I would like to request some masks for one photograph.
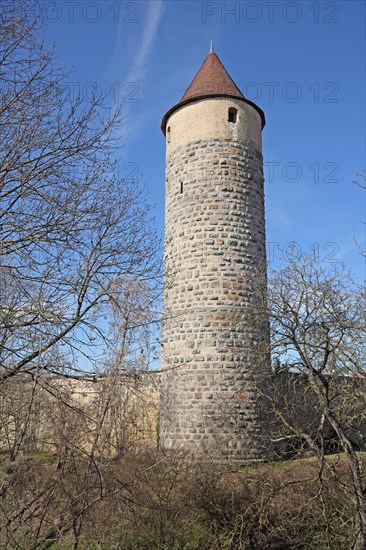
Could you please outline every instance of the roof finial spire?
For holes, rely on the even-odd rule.
[[[210,53],[213,52],[213,41],[211,38],[210,49]]]

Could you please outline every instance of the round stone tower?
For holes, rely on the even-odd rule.
[[[265,430],[261,413],[261,385],[269,368],[268,352],[269,336],[267,322],[260,321],[258,314],[260,289],[265,284],[266,262],[263,179],[261,132],[265,123],[264,112],[244,97],[229,75],[216,54],[211,50],[181,100],[163,116],[162,129],[166,139],[165,273],[164,278],[164,305],[160,426],[160,448],[188,451],[198,458],[206,456],[242,462],[265,458]]]

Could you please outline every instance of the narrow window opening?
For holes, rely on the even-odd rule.
[[[171,134],[170,127],[169,125],[167,128],[167,142],[170,143],[171,138]]]
[[[228,121],[232,123],[236,123],[237,121],[237,116],[238,112],[236,108],[234,108],[230,107],[228,110]]]
[[[183,194],[183,182],[180,182],[180,193]]]

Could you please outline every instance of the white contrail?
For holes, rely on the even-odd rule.
[[[155,39],[160,21],[162,17],[164,3],[163,0],[153,0],[149,2],[147,15],[142,35],[141,44],[134,59],[132,68],[127,79],[128,82],[140,81],[144,78],[146,71],[153,43]]]
[[[163,14],[164,6],[164,0],[150,0],[147,7],[147,12],[138,46],[135,54],[133,57],[131,66],[127,78],[124,79],[127,84],[136,83],[138,89],[142,90],[142,82],[146,76],[149,61],[160,22]],[[141,125],[142,121],[135,117],[129,119],[128,114],[131,107],[127,103],[123,103],[123,126],[116,132],[121,134],[121,136],[125,137],[135,131]],[[118,32],[117,39],[117,43],[120,49],[122,38],[121,32]]]

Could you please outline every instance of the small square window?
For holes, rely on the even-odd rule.
[[[229,108],[228,111],[228,121],[232,123],[236,123],[237,121],[237,113],[238,113],[237,109],[233,108]]]

